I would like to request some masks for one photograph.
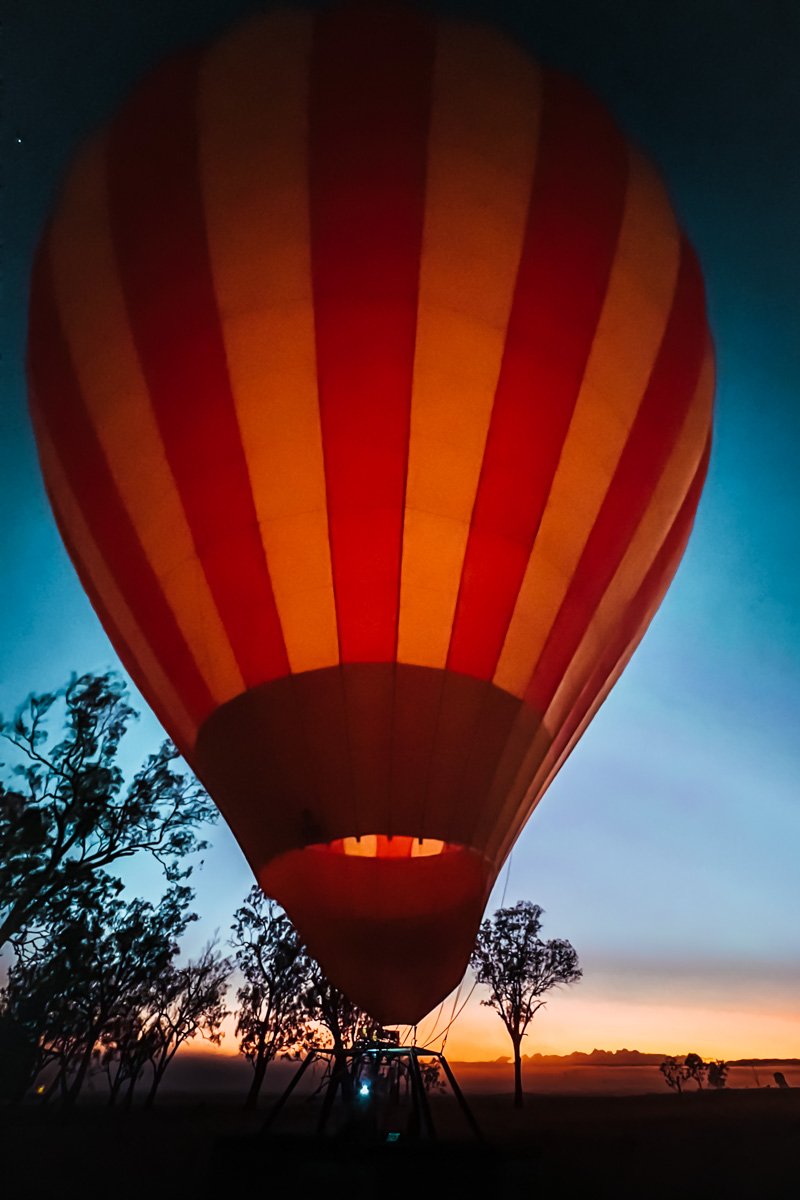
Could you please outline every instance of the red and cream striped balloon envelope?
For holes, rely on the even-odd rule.
[[[527,818],[618,677],[658,606],[685,549],[707,466],[714,371],[700,270],[658,179],[589,94],[489,30],[395,6],[350,6],[320,12],[278,11],[257,18],[210,48],[170,62],[146,80],[76,161],[39,248],[32,285],[29,342],[30,398],[47,489],[67,548],[102,623],[131,675],[220,807],[264,889],[282,903],[332,980],[381,1020],[415,1022],[460,981],[491,886]]]

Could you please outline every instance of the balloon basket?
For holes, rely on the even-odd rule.
[[[288,1102],[310,1068],[323,1066],[322,1078],[313,1098],[316,1103],[315,1132],[318,1137],[333,1137],[364,1144],[381,1144],[435,1142],[438,1136],[430,1094],[450,1091],[468,1131],[475,1140],[483,1141],[482,1133],[452,1070],[443,1053],[420,1046],[402,1046],[390,1041],[365,1041],[339,1051],[329,1048],[313,1048],[300,1065],[287,1087],[274,1103],[263,1125],[263,1134],[272,1135],[286,1112]]]

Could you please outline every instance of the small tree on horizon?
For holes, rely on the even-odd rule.
[[[676,1056],[667,1056],[659,1066],[659,1071],[663,1074],[666,1085],[671,1089],[681,1093],[686,1079],[684,1064]]]
[[[718,1089],[726,1088],[729,1065],[725,1060],[717,1059],[707,1063],[707,1074],[709,1086]]]
[[[578,981],[582,976],[576,951],[568,941],[561,939],[541,940],[540,935],[542,908],[529,901],[521,901],[513,906],[499,909],[481,924],[470,962],[478,983],[490,987],[490,997],[480,1002],[498,1013],[511,1038],[514,1056],[514,1103],[517,1108],[523,1107],[521,1068],[521,1042],[533,1017],[547,1002],[543,998],[552,988]]]
[[[703,1081],[707,1073],[707,1065],[704,1061],[701,1056],[694,1052],[691,1052],[686,1055],[684,1062],[684,1067],[686,1078],[694,1081],[697,1085],[698,1090],[703,1090]]]

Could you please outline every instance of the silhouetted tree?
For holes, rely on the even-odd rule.
[[[707,1074],[709,1086],[717,1089],[721,1089],[725,1087],[729,1070],[729,1065],[725,1060],[717,1059],[707,1064]]]
[[[150,997],[152,1016],[149,1027],[152,1032],[149,1058],[154,1076],[144,1105],[151,1108],[166,1070],[182,1045],[198,1036],[218,1046],[222,1038],[221,1025],[229,1013],[225,1006],[227,985],[232,967],[230,961],[218,952],[214,943],[210,941],[196,959],[181,967],[170,967],[158,977],[158,988]]]
[[[47,1064],[56,1064],[48,1094],[58,1091],[64,1104],[74,1104],[83,1085],[99,1042],[112,1026],[139,1011],[158,976],[167,969],[178,948],[178,939],[194,916],[186,911],[192,893],[186,886],[174,885],[157,906],[140,899],[122,900],[122,883],[100,870],[76,893],[68,893],[51,904],[51,922],[46,928],[30,932],[9,971],[8,982],[2,994],[3,1008],[27,1033],[36,1050],[31,1081]]]
[[[255,1109],[268,1065],[278,1054],[291,1052],[308,1037],[307,1014],[302,998],[304,989],[308,987],[309,960],[287,915],[255,885],[240,908],[236,912],[231,941],[235,951],[236,963],[245,981],[237,990],[238,1009],[236,1031],[240,1038],[239,1048],[253,1067],[253,1079],[244,1105]]]
[[[334,1049],[340,1051],[353,1046],[357,1040],[374,1038],[381,1027],[368,1013],[350,1000],[340,989],[327,978],[315,959],[307,958],[307,981],[304,999],[305,1007],[309,1020],[316,1022],[329,1036]]]
[[[49,904],[79,893],[95,873],[124,858],[144,851],[158,860],[171,883],[189,875],[191,868],[185,865],[186,856],[207,846],[198,836],[198,827],[216,818],[216,811],[198,782],[175,769],[177,751],[168,741],[142,765],[127,787],[117,760],[120,743],[135,713],[128,702],[125,684],[113,673],[75,677],[61,691],[30,696],[11,722],[0,722],[0,733],[9,745],[14,762],[6,765],[5,778],[0,784],[0,949],[11,939],[18,939],[31,924],[44,924]],[[52,729],[61,722],[60,735]]]
[[[39,1047],[31,1034],[5,1006],[4,999],[0,994],[0,1102],[20,1102],[36,1073],[39,1057]]]
[[[327,978],[319,964],[308,955],[306,959],[307,982],[302,995],[302,1001],[309,1024],[309,1032],[306,1045],[328,1040],[333,1051],[333,1069],[340,1074],[345,1097],[349,1098],[351,1091],[351,1081],[345,1051],[362,1039],[372,1040],[380,1033],[381,1027],[366,1011],[354,1003],[334,984]],[[322,1039],[318,1036],[321,1028]]]
[[[662,1074],[668,1087],[681,1093],[686,1077],[684,1066],[682,1062],[675,1056],[667,1056],[659,1066],[659,1070]]]
[[[431,1062],[420,1059],[419,1062],[420,1073],[423,1085],[426,1092],[444,1090],[446,1086],[441,1076],[440,1064],[437,1062]]]
[[[498,909],[492,917],[482,922],[470,961],[478,982],[490,987],[490,997],[480,1002],[498,1013],[510,1036],[514,1053],[515,1107],[523,1107],[523,1097],[521,1073],[521,1042],[534,1015],[546,1002],[542,997],[554,987],[575,982],[582,977],[576,951],[569,942],[562,939],[541,940],[540,935],[542,908],[528,901],[520,901],[515,906]]]
[[[699,1054],[691,1052],[686,1055],[684,1062],[685,1079],[692,1080],[697,1084],[698,1090],[702,1090],[703,1086],[703,1081],[707,1072],[707,1065]]]
[[[110,1021],[101,1035],[95,1052],[99,1065],[106,1073],[109,1086],[109,1106],[114,1106],[122,1095],[126,1107],[131,1105],[135,1088],[154,1052],[157,1033],[151,1023],[153,1015],[148,1006],[150,990],[158,991],[158,982],[154,981],[141,1006],[131,1007]]]

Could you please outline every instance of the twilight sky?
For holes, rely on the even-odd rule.
[[[544,61],[579,74],[608,103],[622,127],[659,165],[704,268],[718,367],[715,443],[695,531],[673,586],[630,666],[522,834],[490,905],[530,897],[546,909],[544,935],[568,937],[579,951],[586,979],[537,1016],[526,1052],[620,1047],[720,1055],[800,1055],[800,735],[800,559],[796,521],[800,512],[800,219],[800,76],[800,10],[789,0],[492,0],[452,0],[427,7],[492,19]],[[137,78],[171,50],[204,40],[260,5],[234,0],[72,0],[6,1],[6,199],[3,215],[4,295],[0,416],[0,622],[0,710],[7,714],[30,691],[60,686],[70,673],[118,665],[58,539],[40,481],[26,408],[23,363],[28,277],[33,249],[65,163],[88,132],[107,119]],[[250,886],[250,872],[231,836],[219,825],[195,887],[202,920],[192,931],[193,947],[230,924],[232,911]],[[492,1057],[510,1052],[500,1021],[477,1004],[477,992],[448,1037],[452,1057]],[[132,763],[157,743],[161,731],[144,711],[130,749]],[[157,874],[143,867],[130,876],[131,887],[159,887]]]

